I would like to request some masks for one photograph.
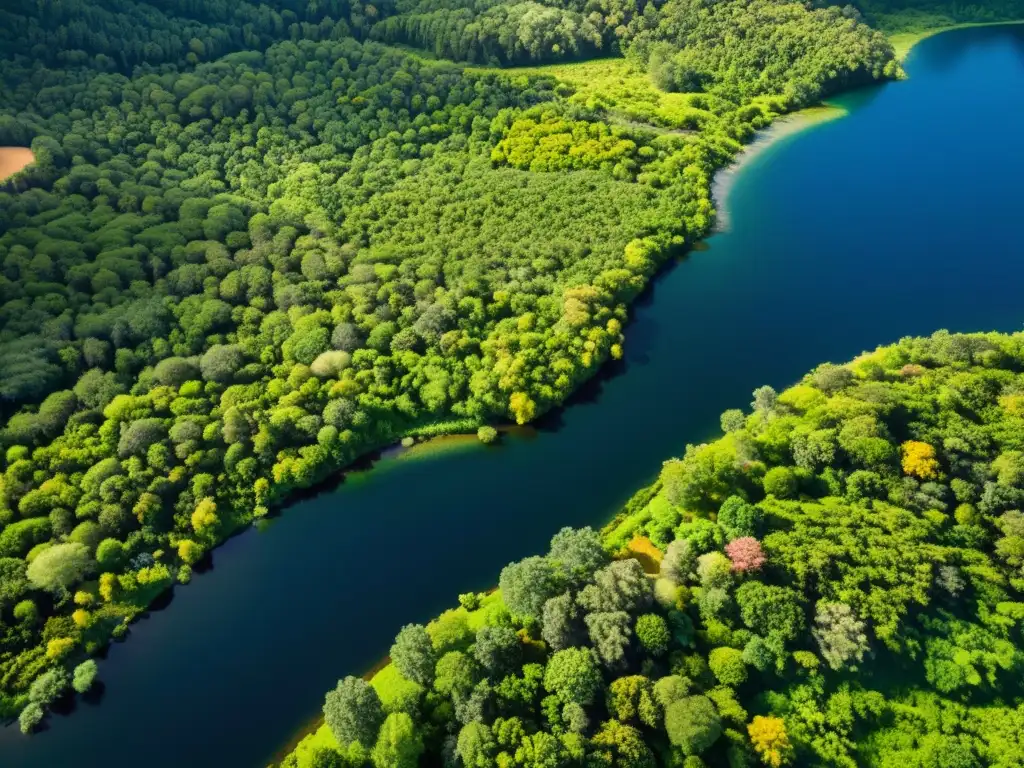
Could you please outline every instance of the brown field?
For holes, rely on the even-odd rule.
[[[18,147],[0,147],[0,181],[1,181],[17,173],[34,161],[34,156],[30,149]]]

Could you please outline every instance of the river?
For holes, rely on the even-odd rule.
[[[114,646],[99,668],[107,689],[98,703],[81,702],[72,717],[51,716],[48,729],[29,740],[13,726],[0,730],[0,763],[7,767],[215,768],[263,766],[319,710],[324,692],[342,675],[361,672],[382,655],[402,623],[427,620],[454,602],[458,593],[488,587],[504,563],[541,550],[560,525],[600,524],[684,445],[715,436],[721,410],[748,406],[752,389],[764,383],[785,387],[819,361],[842,361],[879,344],[935,330],[1019,329],[1024,318],[1024,259],[1017,226],[1024,204],[1024,145],[1016,137],[1024,118],[1024,28],[986,28],[942,34],[915,47],[906,64],[911,79],[852,94],[840,100],[850,115],[787,138],[761,153],[743,171],[729,195],[730,228],[660,278],[634,311],[624,361],[530,434],[508,436],[497,449],[467,442],[431,457],[384,459],[370,471],[352,474],[337,488],[296,503],[262,530],[250,530],[216,551],[214,568],[177,592],[167,608],[134,625],[129,641]]]

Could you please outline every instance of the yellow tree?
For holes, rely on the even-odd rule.
[[[935,450],[930,444],[912,440],[903,443],[901,447],[902,451],[902,468],[905,473],[926,480],[936,478],[939,473],[939,464],[935,456]]]
[[[209,497],[205,497],[199,501],[191,517],[191,521],[193,528],[197,534],[201,534],[215,527],[219,521],[216,513],[217,509],[215,501]]]
[[[760,757],[763,763],[774,768],[779,768],[790,763],[793,756],[793,750],[786,733],[783,720],[776,717],[755,716],[748,726],[748,733],[754,748]]]

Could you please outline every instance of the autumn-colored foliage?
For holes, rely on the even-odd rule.
[[[732,570],[739,572],[756,571],[764,565],[766,558],[762,546],[755,538],[747,536],[735,539],[725,546],[725,551],[732,563]]]
[[[663,554],[647,537],[638,535],[633,538],[627,546],[628,553],[640,562],[646,573],[655,574],[659,572]]]
[[[937,478],[939,471],[939,464],[935,456],[935,450],[930,444],[911,440],[903,443],[901,447],[902,451],[902,468],[905,473],[924,480]]]
[[[792,759],[792,747],[788,738],[783,720],[776,717],[755,716],[747,729],[752,745],[764,764],[777,768],[789,764]]]

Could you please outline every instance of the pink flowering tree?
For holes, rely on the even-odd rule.
[[[767,560],[759,540],[748,536],[735,539],[726,545],[725,550],[732,563],[732,570],[739,572],[756,571],[762,567]]]

